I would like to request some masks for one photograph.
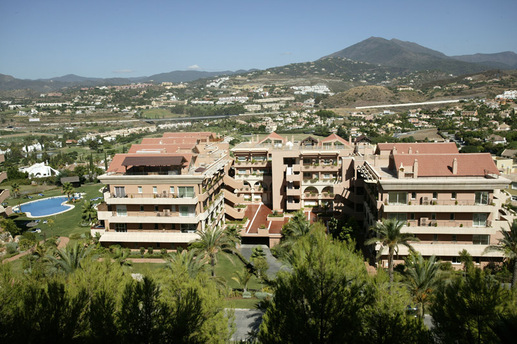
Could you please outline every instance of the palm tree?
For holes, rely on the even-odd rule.
[[[195,278],[200,273],[204,272],[206,265],[206,258],[197,256],[195,250],[184,250],[175,252],[169,254],[168,259],[169,261],[167,267],[173,272],[175,276],[185,274],[191,278]]]
[[[401,233],[401,229],[406,222],[399,221],[395,219],[389,219],[378,223],[371,229],[378,234],[379,237],[375,237],[370,239],[365,242],[365,245],[380,243],[381,247],[378,252],[377,257],[380,258],[386,246],[388,249],[388,268],[390,284],[393,284],[393,259],[394,253],[398,253],[398,246],[403,245],[407,247],[411,250],[414,248],[409,244],[409,241],[418,241],[420,240],[409,233]]]
[[[498,245],[491,245],[486,248],[483,253],[491,251],[502,251],[507,259],[513,260],[514,268],[513,266],[512,283],[512,288],[517,288],[517,220],[514,220],[511,227],[509,231],[501,230],[503,238],[499,239]]]
[[[289,221],[288,223],[283,226],[282,230],[281,247],[287,249],[293,245],[298,239],[304,236],[310,232],[311,228],[310,222],[307,219],[303,211],[298,211]]]
[[[405,261],[406,266],[405,279],[404,283],[408,288],[414,299],[419,304],[419,316],[423,318],[425,311],[425,305],[427,304],[432,293],[437,286],[438,282],[439,266],[434,255],[427,260],[422,257],[419,253],[413,252]]]
[[[64,183],[63,186],[63,193],[67,195],[68,201],[70,200],[70,195],[74,193],[74,189],[71,183]]]
[[[94,206],[93,202],[89,201],[90,200],[85,200],[83,205],[82,212],[82,221],[91,225],[96,223],[97,221],[97,211]]]
[[[243,287],[243,293],[247,292],[247,287],[248,283],[251,278],[252,274],[246,266],[245,267],[244,265],[243,270],[234,272],[235,276],[231,278],[239,284],[239,285]]]
[[[209,228],[204,231],[198,231],[200,238],[190,245],[198,252],[202,252],[209,261],[211,266],[211,273],[212,277],[215,277],[215,266],[217,262],[217,254],[220,252],[224,252],[231,253],[235,252],[235,245],[234,241],[230,237],[226,235],[223,229],[217,227],[213,228]]]
[[[77,269],[82,267],[82,263],[90,254],[94,246],[85,247],[76,243],[72,246],[68,246],[63,249],[60,249],[55,252],[55,255],[47,255],[47,259],[57,268],[63,270],[67,275],[73,272]]]
[[[13,196],[14,198],[18,198],[20,190],[20,187],[18,183],[12,183],[11,188],[12,188]]]

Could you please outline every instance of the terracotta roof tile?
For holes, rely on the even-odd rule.
[[[381,151],[387,151],[389,152],[396,148],[396,154],[410,154],[410,148],[413,155],[417,153],[422,154],[430,154],[459,153],[456,144],[453,142],[448,142],[444,143],[378,143],[375,154],[380,154]]]
[[[390,163],[390,167],[392,170],[400,168],[401,165],[405,167],[412,167],[416,159],[418,162],[418,177],[483,177],[489,174],[494,174],[499,175],[499,172],[490,154],[488,153],[467,153],[461,154],[394,154]],[[453,175],[453,162],[455,158],[457,162],[457,173]]]

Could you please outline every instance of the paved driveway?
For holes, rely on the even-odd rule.
[[[249,337],[249,333],[253,331],[257,331],[262,320],[263,313],[261,311],[253,309],[235,309],[234,311],[235,317],[234,321],[236,328],[236,330],[231,339],[233,341],[245,341]]]
[[[274,278],[279,270],[283,267],[282,263],[273,256],[268,246],[264,245],[249,245],[245,244],[241,246],[241,252],[246,259],[250,260],[253,248],[257,246],[261,246],[266,255],[266,259],[269,265],[268,273],[267,273],[269,278]]]

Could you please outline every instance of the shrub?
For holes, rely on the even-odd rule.
[[[268,297],[268,293],[264,292],[256,292],[255,295],[255,297],[261,300],[262,300]]]
[[[167,254],[167,250],[164,248],[163,247],[160,251],[161,255],[164,256]]]
[[[153,251],[153,247],[148,247],[148,252],[151,256],[152,255],[154,250]]]
[[[7,254],[12,254],[16,253],[18,248],[18,244],[17,243],[11,242],[6,245],[6,250]]]
[[[143,256],[145,252],[145,248],[144,247],[140,247],[140,254]]]
[[[251,292],[247,291],[245,292],[243,292],[242,297],[246,299],[250,299],[252,296]]]

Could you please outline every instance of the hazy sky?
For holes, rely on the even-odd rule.
[[[340,0],[296,0],[238,0],[81,0],[0,0],[0,73],[28,79],[47,78],[71,74],[93,77],[149,76],[156,73],[190,69],[213,71],[274,67],[291,63],[312,61],[373,36],[411,41],[449,55],[517,51],[517,0]]]

